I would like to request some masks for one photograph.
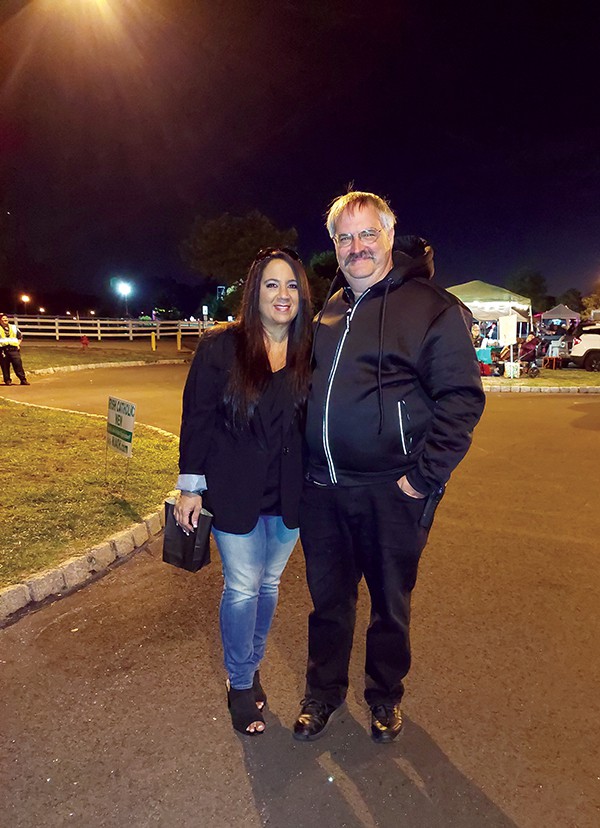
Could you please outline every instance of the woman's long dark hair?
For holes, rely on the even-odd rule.
[[[250,267],[244,286],[240,316],[234,324],[236,329],[236,357],[224,397],[228,424],[231,428],[240,429],[248,425],[255,411],[258,402],[272,374],[264,339],[264,330],[259,308],[261,283],[266,266],[272,261],[278,259],[288,264],[292,271],[298,287],[298,313],[289,328],[286,360],[287,376],[296,407],[300,408],[306,400],[309,386],[312,325],[312,310],[309,285],[303,265],[295,252],[286,248],[272,248],[260,252]]]

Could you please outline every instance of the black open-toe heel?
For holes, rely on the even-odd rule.
[[[262,710],[266,707],[267,701],[267,696],[260,682],[260,677],[258,669],[254,675],[253,680],[253,684],[252,689],[254,693],[255,702],[258,709]]]
[[[245,735],[252,736],[258,735],[264,732],[263,730],[248,731],[248,727],[253,723],[262,722],[264,725],[264,719],[261,712],[257,707],[253,688],[238,690],[231,688],[228,681],[227,686],[227,691],[228,705],[234,729],[239,732]]]

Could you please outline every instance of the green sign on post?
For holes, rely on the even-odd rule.
[[[107,429],[107,445],[116,451],[128,457],[132,457],[132,445],[135,420],[136,404],[117,398],[109,397],[108,404]]]

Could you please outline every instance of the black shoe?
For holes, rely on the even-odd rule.
[[[399,702],[395,705],[375,705],[371,707],[371,731],[372,739],[378,743],[388,743],[393,741],[399,734],[403,725],[402,712]]]
[[[227,682],[227,700],[232,722],[233,728],[244,735],[249,736],[257,736],[263,733],[265,729],[250,731],[247,728],[254,723],[264,725],[264,718],[260,710],[256,706],[254,691],[252,688],[239,690],[230,687],[229,682]]]
[[[7,386],[9,386],[13,384],[12,381],[13,380],[9,380],[4,383]]]
[[[302,700],[302,707],[301,712],[293,727],[293,735],[294,739],[302,741],[309,741],[314,740],[322,736],[332,716],[338,708],[323,702],[313,699],[308,698]]]
[[[29,386],[30,384],[26,379],[25,381],[21,381],[20,384],[25,386]]]

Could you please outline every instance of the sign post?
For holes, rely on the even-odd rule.
[[[513,347],[517,342],[517,322],[518,318],[516,314],[510,314],[499,318],[498,323],[498,337],[500,344],[504,347],[510,347],[510,362],[505,364],[505,376],[512,378],[520,377],[520,367],[518,361],[515,364]]]
[[[108,404],[107,429],[107,446],[128,458],[132,457],[132,445],[135,420],[136,404],[114,397],[109,397]]]

